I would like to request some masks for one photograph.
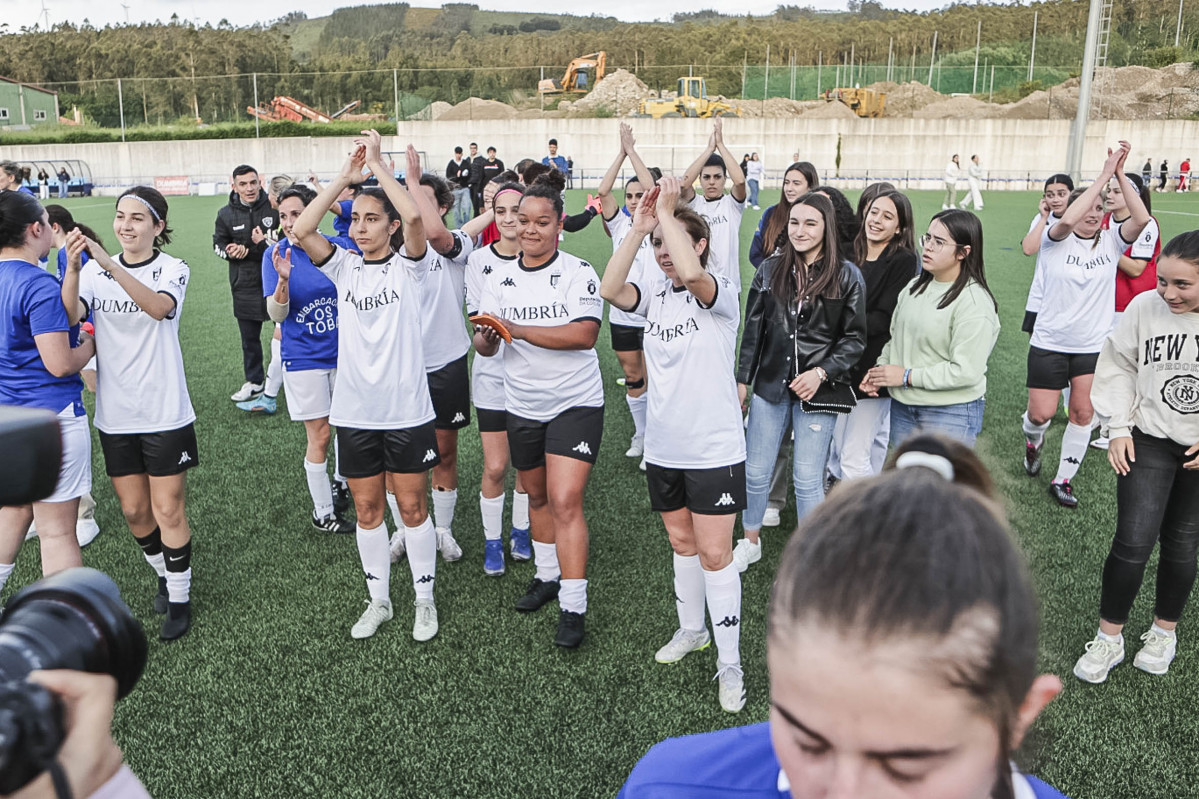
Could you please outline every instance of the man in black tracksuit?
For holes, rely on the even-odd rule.
[[[482,175],[482,167],[486,160],[478,151],[478,144],[473,142],[470,145],[470,156],[472,172],[471,193],[471,199],[477,216],[483,210],[482,191],[486,183]]]
[[[268,318],[263,290],[261,272],[262,257],[268,246],[267,236],[277,225],[277,215],[261,185],[257,171],[252,166],[242,165],[234,169],[229,203],[218,211],[213,239],[216,255],[228,261],[234,313],[241,337],[245,385],[230,398],[237,402],[247,401],[262,394],[265,381],[264,362],[261,338],[262,325]]]

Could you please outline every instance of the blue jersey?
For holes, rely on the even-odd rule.
[[[548,156],[543,157],[542,164],[553,168],[566,175],[569,170],[567,160],[564,156],[557,155],[552,157]]]
[[[755,799],[790,799],[790,785],[782,773],[771,742],[769,722],[708,733],[668,739],[656,745],[639,761],[618,795],[618,799]],[[1038,799],[1066,799],[1063,795],[1036,778],[1022,775]]]
[[[349,234],[349,229],[351,224],[352,200],[346,200],[338,202],[338,212],[335,217],[333,224],[334,229],[339,237],[348,238]],[[357,251],[357,246],[352,246],[347,248]]]
[[[278,276],[272,260],[277,247],[283,255],[291,251],[292,272],[289,281],[289,312],[281,327],[281,354],[285,368],[291,371],[336,368],[338,348],[337,317],[337,290],[332,281],[316,268],[303,250],[290,244],[285,238],[264,252],[262,264],[262,279],[264,296],[271,296],[276,291]],[[334,245],[357,252],[357,246],[346,238],[325,237]]]
[[[59,285],[55,278],[38,266],[19,260],[2,260],[0,264],[0,387],[0,404],[40,408],[59,413],[69,406],[73,407],[76,417],[84,414],[81,396],[83,385],[78,374],[62,377],[52,376],[41,359],[34,337],[45,333],[68,332],[70,328]]]

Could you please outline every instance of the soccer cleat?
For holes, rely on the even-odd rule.
[[[528,561],[532,559],[533,555],[529,530],[513,527],[510,533],[510,549],[512,558],[517,561]]]
[[[742,669],[739,665],[721,665],[713,679],[719,682],[719,701],[723,710],[732,713],[740,712],[744,708],[746,701],[746,694]]]
[[[453,536],[450,528],[436,528],[437,542],[437,548],[441,555],[444,561],[449,562],[457,561],[462,557],[463,553],[461,548]]]
[[[264,389],[263,384],[257,384],[247,381],[238,391],[231,395],[230,399],[235,402],[245,402],[255,398],[262,394]]]
[[[745,572],[749,566],[757,562],[761,559],[762,551],[761,541],[755,543],[746,538],[742,538],[737,544],[734,550],[733,557],[733,561],[739,572]]]
[[[161,615],[167,613],[169,608],[169,595],[167,585],[167,581],[165,577],[157,577],[158,585],[157,592],[153,600],[153,609],[155,613]]]
[[[366,601],[368,607],[351,629],[351,637],[355,639],[363,639],[373,636],[381,624],[392,619],[393,615],[392,603],[388,600],[370,600]]]
[[[356,529],[355,525],[345,520],[335,513],[323,518],[318,518],[314,510],[311,517],[311,523],[315,529],[325,532],[340,534],[348,534],[355,533]]]
[[[263,394],[251,400],[237,403],[236,407],[244,411],[252,413],[261,413],[267,415],[272,415],[276,413],[277,409],[277,402],[276,398],[267,396]]]
[[[389,542],[390,558],[393,564],[403,559],[406,555],[405,537],[403,527],[395,531],[391,537]]]
[[[557,646],[570,649],[576,648],[582,643],[585,633],[585,614],[566,611],[561,611],[557,630],[554,642]]]
[[[626,457],[633,458],[642,456],[644,452],[644,435],[633,435],[630,445],[625,454]]]
[[[1134,659],[1134,666],[1141,670],[1154,675],[1162,675],[1167,673],[1170,664],[1176,655],[1177,635],[1163,635],[1151,629],[1139,638],[1145,643]]]
[[[767,507],[763,517],[762,524],[763,527],[777,527],[780,523],[780,509],[777,508]]]
[[[559,580],[544,581],[534,578],[529,585],[525,593],[515,603],[516,610],[520,612],[532,612],[538,610],[544,605],[558,596],[560,588]]]
[[[164,641],[170,641],[178,639],[187,633],[191,625],[191,613],[190,602],[177,603],[171,602],[161,628],[160,639]]]
[[[1106,680],[1110,671],[1124,660],[1124,647],[1122,641],[1110,641],[1097,636],[1093,640],[1087,643],[1085,652],[1076,663],[1073,670],[1074,675],[1080,679],[1093,684],[1100,684]]]
[[[689,653],[695,651],[700,651],[709,647],[711,642],[711,637],[706,627],[698,631],[678,629],[668,643],[658,650],[655,656],[656,662],[663,664],[670,664],[678,662]]]
[[[1105,451],[1109,449],[1110,441],[1109,437],[1102,435],[1090,442],[1089,446],[1098,450],[1103,450]]]
[[[1041,472],[1042,460],[1041,455],[1044,444],[1036,445],[1026,440],[1026,448],[1024,460],[1024,466],[1026,473],[1030,476],[1036,476]]]
[[[505,566],[503,546],[502,540],[498,539],[485,539],[484,566],[484,571],[487,576],[502,576],[505,572]]]
[[[414,602],[415,612],[413,635],[414,640],[420,642],[428,641],[437,635],[439,629],[437,612],[433,601],[418,599]]]
[[[334,480],[331,487],[335,514],[342,516],[351,508],[352,502],[351,494],[346,483]]]
[[[1047,489],[1049,494],[1060,506],[1072,509],[1076,508],[1078,504],[1078,499],[1074,496],[1070,482],[1066,480],[1059,482],[1051,482]]]

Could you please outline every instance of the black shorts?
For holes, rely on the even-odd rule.
[[[707,515],[723,515],[734,514],[744,510],[747,506],[746,489],[745,462],[734,465],[701,469],[673,469],[646,463],[646,469],[651,507],[654,512],[670,512],[685,508],[696,514]]]
[[[1027,388],[1034,389],[1061,390],[1069,386],[1071,380],[1076,377],[1094,374],[1099,353],[1076,354],[1055,352],[1034,347],[1030,347],[1027,360]]]
[[[600,447],[603,431],[603,406],[597,407],[575,407],[566,410],[550,421],[544,422],[522,418],[511,413],[507,414],[507,426],[511,463],[519,472],[543,467],[549,454],[572,458],[594,464]]]
[[[644,329],[640,327],[619,324],[609,323],[612,350],[617,351],[639,351],[643,350]]]
[[[434,422],[428,422],[415,427],[391,430],[381,430],[339,427],[337,433],[338,451],[341,475],[348,478],[367,478],[386,472],[405,474],[425,473],[440,463],[440,459]]]
[[[471,409],[469,389],[470,382],[466,354],[462,357],[432,372],[427,373],[428,384],[436,416],[435,423],[436,429],[454,430],[469,426]]]
[[[155,433],[111,434],[100,431],[99,436],[105,460],[106,473],[112,478],[140,474],[159,477],[177,475],[199,464],[197,441],[193,423],[175,430]]]
[[[475,408],[478,420],[478,428],[480,433],[507,433],[507,423],[508,415],[506,411],[480,408]]]

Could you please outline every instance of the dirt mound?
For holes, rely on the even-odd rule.
[[[854,111],[842,102],[836,101],[830,102],[820,101],[801,114],[802,118],[819,119],[843,119],[854,120],[859,119]]]
[[[946,96],[921,83],[914,81],[902,84],[884,81],[869,85],[865,88],[886,94],[884,115],[888,117],[908,117],[921,108],[945,100]]]
[[[651,95],[648,86],[633,74],[623,69],[618,69],[601,79],[588,94],[575,101],[566,109],[562,109],[570,116],[594,116],[599,109],[603,108],[617,116],[628,116],[638,111],[641,100]]]
[[[436,120],[442,118],[444,114],[454,107],[450,104],[443,101],[435,101],[425,110],[428,114],[428,119]]]
[[[517,111],[511,106],[500,102],[472,97],[455,105],[436,117],[439,120],[475,120],[498,119],[511,119],[517,116]]]
[[[1002,107],[968,96],[956,96],[931,103],[913,112],[910,116],[919,119],[940,119],[985,118],[997,116],[997,110]],[[889,102],[886,115],[890,115]]]

